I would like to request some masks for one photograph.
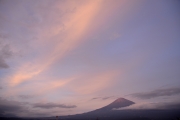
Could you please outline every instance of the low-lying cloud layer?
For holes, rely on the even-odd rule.
[[[171,96],[180,94],[180,88],[166,88],[162,89],[159,89],[148,92],[136,93],[130,95],[133,97],[134,97],[142,99],[149,99],[158,97],[167,96]]]
[[[32,105],[34,106],[32,107],[36,107],[44,109],[49,109],[57,107],[60,108],[75,108],[78,106],[72,105],[66,105],[62,104],[50,103],[37,103]]]
[[[27,116],[48,116],[48,114],[52,114],[51,112],[55,111],[51,109],[53,109],[54,108],[59,108],[54,110],[56,111],[54,112],[61,111],[58,109],[64,108],[62,109],[74,108],[78,107],[74,105],[69,105],[53,103],[34,103],[34,104],[26,102],[19,102],[17,101],[4,99],[0,97],[0,117],[3,116],[15,116],[13,117],[18,116],[22,116],[20,117]],[[42,111],[35,109],[38,108],[42,109]],[[46,109],[50,109],[52,110],[50,111],[46,111]],[[29,109],[30,108],[32,109]]]
[[[16,116],[16,113],[21,112],[25,111],[24,110],[23,104],[20,102],[8,100],[1,98],[0,99],[0,116],[7,116],[11,115],[12,116]]]
[[[144,110],[155,109],[163,109],[161,110],[166,109],[180,109],[180,102],[176,102],[172,103],[168,102],[164,102],[160,103],[144,103],[134,104],[130,106],[122,108],[115,109],[113,110],[117,110],[132,109],[140,109]]]

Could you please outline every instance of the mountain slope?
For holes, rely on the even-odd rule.
[[[123,98],[119,98],[110,104],[106,106],[96,110],[103,111],[108,111],[113,109],[114,108],[118,108],[130,106],[130,105],[135,104],[135,103],[129,100]]]
[[[123,98],[119,98],[115,100],[115,101],[104,107],[97,109],[93,111],[87,112],[89,113],[84,113],[84,115],[97,115],[100,114],[98,115],[102,114],[106,114],[107,112],[114,111],[111,109],[116,108],[118,108],[130,106],[130,105],[135,104],[135,103],[129,100]]]
[[[80,114],[65,116],[60,116],[60,118],[67,120],[73,120],[71,119],[82,120],[91,119],[95,119],[99,118],[101,120],[113,120],[111,119],[118,120],[138,120],[148,120],[152,119],[159,120],[172,120],[175,118],[179,117],[180,109],[174,110],[166,110],[150,109],[152,110],[146,109],[141,110],[136,109],[132,110],[111,110],[114,108],[120,108],[129,106],[136,103],[129,100],[123,98],[119,98],[110,104],[106,106],[95,110],[90,112]]]

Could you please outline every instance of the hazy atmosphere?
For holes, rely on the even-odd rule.
[[[125,107],[119,109],[140,109],[144,108],[153,109],[153,108],[160,109],[180,108],[180,12],[180,1],[176,0],[0,0],[0,116],[37,117],[41,117],[61,115],[69,115],[87,112],[104,106],[121,97],[126,98],[135,102],[132,106]]]

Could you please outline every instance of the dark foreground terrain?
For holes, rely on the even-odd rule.
[[[9,118],[5,117],[1,117],[0,120],[57,120],[55,119],[62,120],[180,120],[180,109],[171,109],[157,110],[159,109],[149,110],[146,109],[142,110],[112,110],[115,108],[120,108],[129,106],[135,104],[134,102],[123,98],[118,98],[118,99],[108,105],[98,109],[85,113],[73,115],[63,116],[59,116],[57,119],[54,115],[54,117],[50,117],[32,118],[12,118],[14,117]]]
[[[87,113],[74,115],[66,116],[60,116],[59,115],[58,120],[180,120],[180,110],[112,110],[112,111],[95,113],[90,113],[92,112]],[[56,120],[56,117],[52,117],[36,118],[17,118],[9,117],[11,118],[5,117],[0,117],[0,120]]]

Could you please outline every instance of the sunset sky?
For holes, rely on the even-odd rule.
[[[152,108],[151,103],[162,105],[179,104],[180,94],[180,1],[176,0],[42,0],[0,0],[0,116],[40,117],[45,116],[66,115],[87,112],[99,108],[108,104],[118,98],[122,97],[135,102],[135,109],[142,105]]]

